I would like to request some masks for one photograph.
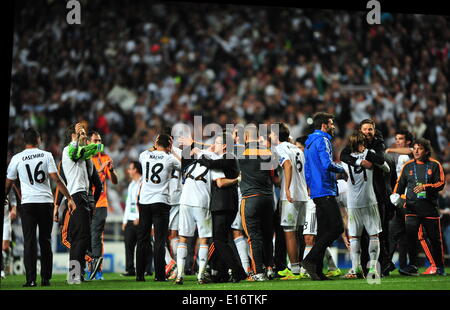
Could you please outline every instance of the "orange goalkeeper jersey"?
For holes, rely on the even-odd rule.
[[[107,162],[111,160],[110,156],[107,155],[103,153],[98,153],[98,154],[92,157],[91,159],[98,173],[103,186],[103,189],[99,199],[96,205],[96,207],[108,207],[107,193],[107,189],[106,180],[109,179],[111,180],[111,173],[109,167],[107,166],[102,170],[100,170],[103,163]],[[95,187],[93,185],[93,191],[95,191]]]

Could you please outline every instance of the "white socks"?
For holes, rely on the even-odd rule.
[[[291,263],[291,269],[292,273],[296,275],[300,274],[300,265],[297,261],[297,263]]]
[[[250,262],[248,252],[248,244],[244,237],[240,236],[234,240],[243,268],[244,268],[245,272],[247,272],[250,266]]]
[[[178,244],[177,251],[177,278],[181,278],[184,277],[185,264],[187,253],[187,245],[188,244],[179,242]]]
[[[175,237],[170,240],[170,244],[171,250],[173,254],[173,259],[176,260],[177,250],[179,241],[179,237]]]
[[[172,259],[172,258],[168,249],[166,245],[165,247],[165,261],[166,265],[170,263]]]
[[[374,237],[370,236],[369,247],[370,267],[371,268],[376,268],[379,256],[380,250],[380,244],[378,236]]]
[[[352,265],[352,269],[355,273],[360,267],[360,259],[361,253],[360,240],[356,238],[352,238],[351,240],[350,238],[350,248]]]
[[[198,256],[199,260],[199,264],[198,279],[200,280],[205,270],[207,262],[208,257],[209,247],[207,244],[201,244],[199,249]]]
[[[327,248],[325,252],[325,258],[327,262],[328,266],[328,270],[336,270],[337,268],[337,267],[334,261],[329,248]]]

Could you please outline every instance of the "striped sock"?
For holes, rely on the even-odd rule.
[[[376,237],[371,236],[370,238],[369,245],[369,250],[370,264],[370,268],[376,268],[379,256],[380,250],[380,246],[379,239],[376,235]]]
[[[177,249],[178,247],[179,237],[173,237],[175,238],[171,239],[170,244],[171,249],[175,260],[176,260]]]
[[[187,254],[187,244],[185,243],[181,243],[181,241],[178,245],[177,252],[177,277],[178,278],[184,277],[185,265],[186,258]]]
[[[200,245],[198,256],[199,260],[199,268],[198,277],[199,281],[201,279],[206,267],[209,249],[209,246],[207,245],[201,244],[203,245]]]

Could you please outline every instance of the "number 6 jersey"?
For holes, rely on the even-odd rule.
[[[49,178],[49,173],[57,173],[56,165],[53,157],[51,153],[37,148],[29,148],[13,156],[7,170],[7,178],[11,180],[15,180],[19,177],[22,196],[22,204],[33,203],[53,203],[53,196],[50,185]]]
[[[304,156],[303,151],[296,146],[291,143],[287,142],[282,142],[274,148],[277,154],[280,167],[282,167],[286,160],[290,160],[292,167],[292,177],[290,185],[290,190],[293,201],[309,201],[306,182],[305,178],[304,169],[303,169],[305,160]],[[287,200],[286,196],[285,187],[285,173],[283,173],[282,182],[281,180],[280,199],[283,200]]]
[[[169,182],[172,176],[173,170],[181,170],[181,163],[171,154],[161,151],[152,151],[146,150],[140,154],[139,159],[142,166],[143,175],[142,180],[142,185],[139,197],[139,204],[146,204],[161,203],[170,204],[169,189]]]

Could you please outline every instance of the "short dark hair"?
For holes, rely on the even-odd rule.
[[[425,149],[426,153],[426,159],[429,159],[433,150],[432,149],[431,142],[428,140],[424,138],[419,138],[414,141],[413,146],[417,144],[418,145],[422,146]]]
[[[36,129],[32,128],[27,128],[23,133],[24,141],[26,145],[38,145],[38,140],[40,136],[40,134]]]
[[[88,134],[88,136],[89,140],[92,136],[92,135],[96,135],[100,136],[101,135],[98,131],[94,130],[90,130]]]
[[[375,130],[376,128],[375,122],[371,119],[365,119],[361,121],[359,125],[360,130],[364,124],[371,124]]]
[[[396,132],[396,135],[404,135],[406,141],[410,141],[410,143],[412,143],[414,139],[414,138],[411,132],[407,130],[403,129],[401,129]]]
[[[142,174],[142,167],[139,161],[132,161],[129,163],[134,165],[133,166],[141,176]]]
[[[273,124],[274,126],[278,126],[278,137],[280,142],[285,142],[289,141],[290,131],[288,127],[285,123],[281,122],[278,122]]]
[[[306,141],[308,137],[309,136],[306,135],[299,137],[294,141],[297,142],[304,146],[306,145]]]
[[[72,124],[66,129],[65,134],[65,145],[69,144],[72,140],[72,134],[75,134],[76,132],[75,128],[75,124]]]
[[[162,134],[166,134],[170,136],[172,136],[172,127],[168,126],[166,126],[166,128],[165,126],[161,132]]]
[[[170,146],[172,141],[172,140],[171,136],[165,133],[161,134],[160,134],[156,142],[159,146],[166,148]]]
[[[322,124],[328,124],[329,120],[336,118],[332,114],[324,112],[317,112],[313,117],[313,128],[316,129],[320,130],[322,128]]]

